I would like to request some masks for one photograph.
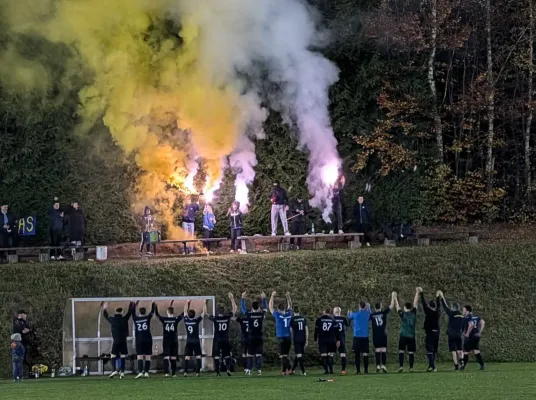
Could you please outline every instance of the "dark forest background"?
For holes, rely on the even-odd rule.
[[[400,222],[427,225],[442,223],[462,224],[497,221],[528,222],[535,218],[533,133],[534,5],[532,0],[310,0],[320,9],[333,35],[331,45],[324,53],[340,67],[340,80],[331,90],[331,115],[347,179],[344,201],[347,229],[356,195],[364,193],[367,182],[373,188],[365,195],[372,208],[375,223]],[[37,214],[39,229],[35,241],[45,241],[48,232],[45,215],[56,195],[66,204],[78,199],[89,219],[88,242],[113,243],[138,240],[136,218],[130,207],[138,171],[113,142],[105,126],[95,126],[89,138],[75,135],[77,99],[75,87],[70,98],[51,90],[45,95],[15,94],[0,85],[0,195],[18,216]],[[257,175],[250,192],[252,206],[245,222],[247,234],[269,232],[269,190],[275,176],[292,196],[306,191],[307,156],[296,150],[297,143],[290,129],[273,113],[265,125],[267,139],[257,142]],[[22,55],[30,59],[43,52],[63,54],[66,50],[49,43],[36,42],[31,38],[13,38],[0,29],[0,46],[16,43]],[[228,236],[228,223],[224,215],[234,197],[233,172],[229,170],[216,205],[218,222],[216,234]],[[61,63],[48,56],[45,66],[59,80],[63,71]]]

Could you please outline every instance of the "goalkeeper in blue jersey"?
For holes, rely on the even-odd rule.
[[[291,345],[291,330],[292,308],[292,304],[290,296],[290,293],[286,292],[287,306],[283,303],[278,304],[277,310],[274,310],[274,299],[277,294],[274,290],[271,295],[269,302],[269,309],[273,316],[274,316],[276,329],[276,335],[279,346],[279,355],[281,362],[281,374],[284,376],[291,373],[291,367],[289,357]]]

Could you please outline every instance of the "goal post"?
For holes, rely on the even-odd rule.
[[[130,302],[139,302],[137,309],[144,307],[149,311],[153,300],[157,305],[160,313],[165,316],[172,300],[175,315],[181,314],[188,299],[192,300],[189,308],[195,310],[197,316],[202,313],[204,302],[207,301],[207,311],[213,315],[215,314],[215,296],[178,296],[174,297],[118,297],[72,298],[67,301],[64,311],[63,328],[63,366],[71,367],[74,374],[82,361],[92,366],[96,364],[97,368],[90,368],[90,374],[104,374],[105,368],[101,355],[111,353],[113,341],[110,324],[103,316],[100,306],[102,302],[108,302],[108,314],[113,315],[118,307],[123,307],[123,315],[127,312]],[[213,322],[205,318],[200,324],[200,337],[203,356],[202,361],[202,369],[206,370],[213,365],[211,350],[214,336]],[[162,369],[163,360],[158,356],[162,354],[163,346],[162,325],[155,315],[151,323],[151,331],[153,339],[153,360],[152,364],[153,371]],[[135,355],[135,327],[131,317],[129,321],[129,334],[127,341],[129,355]],[[186,331],[183,323],[179,323],[177,335],[179,343],[179,354],[183,356],[186,339]]]

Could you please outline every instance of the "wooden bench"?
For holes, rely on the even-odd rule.
[[[8,252],[8,263],[18,263],[20,256],[20,252],[31,253],[38,252],[39,262],[50,262],[50,250],[60,250],[62,254],[66,252],[70,252],[72,256],[74,261],[80,261],[84,259],[84,255],[86,251],[96,249],[96,246],[84,246],[77,247],[69,247],[59,246],[55,247],[51,246],[31,247],[22,247],[0,248],[0,252]]]
[[[305,239],[312,239],[313,243],[313,249],[317,250],[326,248],[327,239],[334,238],[341,238],[347,242],[349,248],[357,248],[361,247],[360,237],[365,235],[362,233],[350,233],[346,234],[326,234],[304,235],[291,235],[287,236],[283,235],[273,236],[241,236],[237,239],[241,241],[241,248],[246,250],[248,252],[253,249],[253,243],[260,241],[270,241],[277,240],[278,251],[286,251],[290,249],[290,239],[296,239],[300,238]]]
[[[431,242],[436,241],[467,241],[471,244],[477,244],[479,240],[479,232],[473,231],[446,231],[442,232],[429,232],[417,233],[417,240],[419,246],[428,246]]]
[[[193,239],[173,240],[169,240],[161,241],[154,244],[171,244],[182,243],[183,245],[184,250],[184,254],[187,254],[187,244],[190,243],[199,243],[199,242],[203,243],[207,242],[219,244],[224,241],[229,240],[226,238],[209,238],[205,239],[202,238],[198,239]]]

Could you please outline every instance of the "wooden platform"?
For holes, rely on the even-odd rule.
[[[7,252],[8,263],[18,263],[21,255],[20,253],[27,253],[23,256],[38,254],[40,262],[50,262],[50,250],[60,250],[62,254],[67,254],[72,256],[75,261],[80,261],[84,259],[84,254],[89,250],[95,250],[96,246],[83,245],[78,247],[72,246],[60,246],[54,247],[50,246],[30,247],[22,247],[0,248],[0,252]]]
[[[157,244],[172,244],[179,243],[183,244],[183,248],[185,255],[187,252],[187,244],[190,243],[199,243],[197,242],[206,243],[204,242],[214,243],[218,244],[229,239],[225,238],[210,238],[204,239],[205,238],[196,239],[198,238],[194,238],[190,239],[174,240],[169,240],[161,241],[153,244],[159,245]]]
[[[250,252],[255,242],[272,241],[277,241],[279,251],[286,251],[290,249],[290,240],[300,238],[305,242],[312,242],[314,250],[324,249],[329,239],[335,239],[333,241],[346,241],[349,248],[357,248],[361,247],[360,237],[365,235],[362,233],[346,233],[342,234],[326,234],[304,235],[288,235],[266,236],[254,235],[256,236],[241,236],[237,239],[241,241],[242,248]]]

